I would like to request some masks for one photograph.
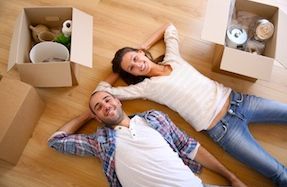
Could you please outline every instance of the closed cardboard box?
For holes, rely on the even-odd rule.
[[[241,75],[257,79],[269,80],[270,78],[274,62],[276,61],[283,65],[286,69],[287,65],[287,44],[286,46],[287,38],[287,15],[280,8],[262,3],[249,0],[236,0],[234,4],[234,0],[208,0],[206,16],[202,33],[202,39],[213,42],[223,47],[223,52],[220,64],[220,69]],[[225,43],[226,31],[231,20],[232,12],[235,8],[236,11],[246,11],[252,13],[269,20],[274,24],[275,30],[273,36],[267,41],[265,50],[263,55],[258,55],[232,48],[226,46]]]
[[[93,61],[93,17],[75,8],[69,7],[34,7],[30,8],[24,8],[21,12],[17,20],[11,43],[8,66],[8,72],[12,67],[16,66],[20,75],[21,80],[36,87],[68,87],[77,84],[77,76],[78,78],[77,65],[80,64],[88,67],[92,67]],[[42,24],[52,28],[61,27],[66,20],[72,20],[72,32],[71,36],[70,59],[67,61],[61,62],[55,61],[51,62],[39,63],[34,64],[30,62],[29,53],[32,47],[32,38],[31,31],[29,28],[30,25],[34,26],[38,24]]]
[[[20,157],[24,149],[26,144],[31,136],[34,128],[42,113],[45,105],[34,88],[29,85],[19,81],[5,78],[0,79],[0,147],[0,159],[15,165]]]

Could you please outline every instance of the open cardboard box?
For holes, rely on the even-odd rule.
[[[2,78],[0,81],[0,133],[0,159],[10,163],[16,165],[25,147],[25,146],[33,132],[33,130],[42,113],[44,109],[45,105],[34,88],[27,84],[17,80]]]
[[[248,0],[236,0],[235,7],[232,7],[232,0],[208,0],[206,16],[202,33],[202,39],[213,42],[222,46],[222,56],[220,64],[220,69],[253,78],[258,79],[269,80],[271,75],[274,61],[281,63],[286,69],[287,65],[287,48],[286,44],[287,40],[287,14],[277,7],[272,6]],[[272,37],[267,41],[265,50],[263,55],[258,55],[225,46],[226,31],[231,19],[231,11],[235,8],[237,11],[242,10],[254,13],[271,21],[274,25],[275,31]]]
[[[17,20],[11,43],[8,66],[8,71],[14,66],[16,65],[22,81],[23,81],[37,87],[68,87],[77,84],[77,63],[88,67],[92,67],[93,61],[92,62],[93,48],[93,17],[75,8],[69,7],[34,7],[32,8],[24,8],[21,12]],[[70,60],[63,62],[50,62],[34,64],[30,62],[29,53],[32,47],[32,37],[29,25],[43,24],[51,28],[58,27],[62,27],[63,22],[69,19],[72,20],[72,32],[71,39]]]

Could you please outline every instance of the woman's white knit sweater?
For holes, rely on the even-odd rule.
[[[208,128],[211,122],[222,108],[226,100],[230,96],[231,89],[223,86],[223,85],[204,76],[183,59],[179,53],[178,36],[176,28],[171,24],[166,30],[164,35],[164,39],[166,46],[166,51],[164,61],[161,63],[168,64],[172,67],[172,72],[167,76],[159,76],[148,78],[137,84],[124,87],[111,87],[111,85],[104,81],[100,82],[96,89],[98,91],[107,91],[122,100],[134,99],[139,98],[148,99],[165,105],[177,112],[191,125],[198,131],[204,130]]]

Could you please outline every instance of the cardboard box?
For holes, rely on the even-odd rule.
[[[34,7],[32,8],[24,8],[21,12],[17,20],[11,43],[8,66],[8,71],[14,66],[16,65],[22,81],[30,84],[36,87],[68,87],[77,84],[77,63],[88,67],[92,67],[93,61],[92,59],[93,55],[93,17],[77,9],[70,7]],[[44,24],[50,28],[54,28],[56,27],[61,28],[64,21],[69,19],[72,20],[72,32],[71,39],[70,60],[63,62],[50,62],[34,64],[30,62],[29,55],[30,50],[32,47],[32,36],[29,27],[31,25]]]
[[[282,10],[276,7],[248,0],[236,0],[235,7],[232,7],[232,0],[208,0],[206,16],[202,33],[202,38],[205,40],[210,41],[223,46],[223,52],[220,64],[220,69],[253,78],[258,79],[269,80],[271,75],[274,61],[281,63],[286,69],[287,65],[287,47],[285,44],[287,41],[287,15]],[[231,19],[232,12],[230,13],[234,8],[237,10],[242,10],[254,13],[271,21],[274,25],[275,31],[272,37],[267,41],[265,51],[263,55],[258,55],[225,46],[226,31]]]
[[[234,73],[220,69],[220,66],[222,57],[224,50],[224,46],[222,45],[216,44],[214,50],[214,52],[212,62],[212,71],[216,72],[230,76],[237,78],[238,78],[252,82],[254,82],[258,79],[254,78],[253,78],[242,75],[235,73]]]
[[[15,165],[20,157],[25,147],[25,146],[33,132],[33,130],[42,113],[44,109],[45,105],[34,88],[28,84],[15,80],[4,78],[0,80],[0,127],[0,159],[8,162]]]

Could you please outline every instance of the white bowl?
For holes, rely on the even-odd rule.
[[[69,59],[69,52],[67,48],[63,45],[59,43],[47,41],[48,42],[41,42],[37,44],[34,46],[33,47],[30,52],[30,60],[34,63],[46,62],[65,61]]]

